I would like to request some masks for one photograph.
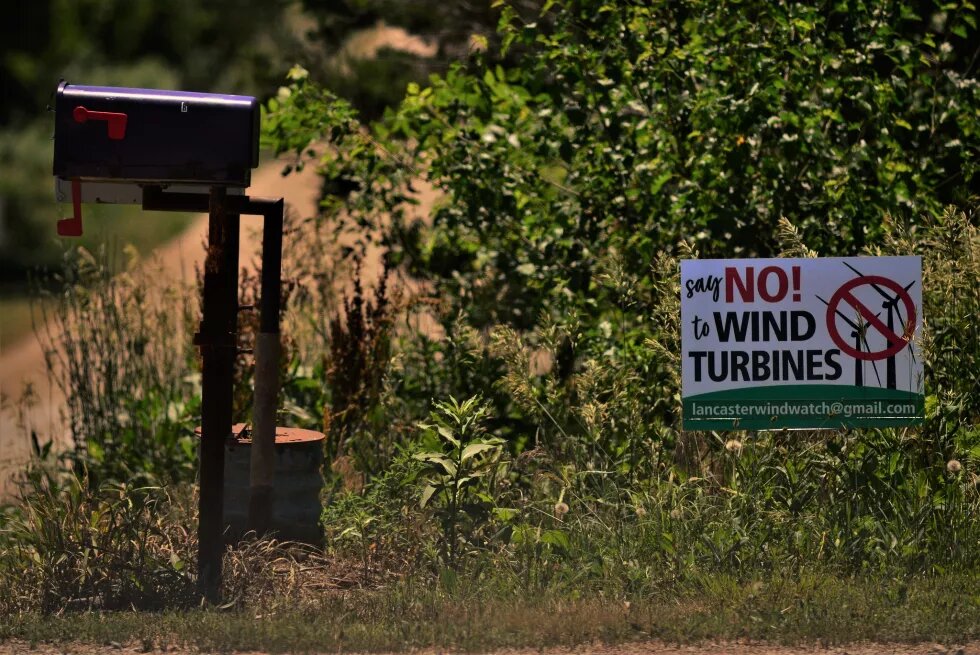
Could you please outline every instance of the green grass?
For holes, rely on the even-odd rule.
[[[509,647],[534,647],[654,639],[672,642],[747,639],[786,643],[817,642],[836,644],[862,641],[959,643],[980,638],[980,576],[969,575],[907,580],[874,581],[814,575],[791,580],[765,579],[740,584],[720,576],[639,598],[599,597],[577,598],[575,592],[527,589],[477,580],[459,580],[451,592],[443,586],[405,581],[380,591],[331,591],[301,604],[283,604],[269,598],[269,608],[244,611],[199,610],[158,613],[67,613],[61,616],[22,615],[11,617],[0,626],[0,639],[19,639],[31,642],[135,643],[160,649],[176,645],[210,651],[244,650],[325,652],[337,650],[376,651],[415,648],[449,648],[472,651]]]

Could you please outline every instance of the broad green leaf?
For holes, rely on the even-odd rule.
[[[437,464],[441,466],[449,476],[455,476],[457,469],[453,461],[440,453],[430,452],[415,455],[414,458],[424,462]]]
[[[453,446],[458,448],[460,444],[459,440],[455,437],[452,430],[448,426],[438,425],[437,430],[438,434],[444,438],[448,442],[452,444]]]
[[[471,443],[464,448],[460,461],[464,462],[473,457],[483,452],[496,449],[499,447],[495,444],[483,442],[478,442],[476,443]]]
[[[493,512],[497,519],[506,522],[511,521],[519,515],[520,511],[514,508],[506,508],[498,507],[493,509]]]
[[[342,531],[339,536],[341,538],[349,537],[360,538],[362,536],[360,531],[356,526],[351,526]]]
[[[437,490],[436,486],[431,485],[427,485],[424,490],[421,497],[420,502],[420,507],[425,508],[429,502],[433,495]]]
[[[540,540],[541,542],[566,550],[570,548],[571,544],[567,535],[564,531],[552,529],[553,530],[545,530],[542,534]]]

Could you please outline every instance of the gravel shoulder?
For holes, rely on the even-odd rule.
[[[930,643],[907,644],[897,643],[861,643],[832,646],[817,644],[794,646],[761,643],[713,642],[687,645],[671,644],[655,641],[647,641],[614,645],[598,644],[586,644],[571,648],[548,648],[508,649],[490,652],[496,655],[570,655],[586,653],[600,655],[831,655],[980,655],[980,642],[949,645]],[[199,653],[195,648],[173,647],[165,650],[147,649],[141,644],[116,644],[96,645],[67,643],[51,644],[31,644],[20,641],[0,642],[0,655],[89,655],[100,653],[124,655],[154,653]],[[414,655],[439,655],[453,651],[437,650],[414,650]],[[267,655],[261,651],[246,651],[242,655]]]

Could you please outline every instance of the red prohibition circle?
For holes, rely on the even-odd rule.
[[[829,334],[836,345],[846,354],[856,359],[867,361],[886,359],[898,353],[908,345],[914,333],[917,317],[915,307],[911,297],[905,289],[895,281],[881,276],[872,275],[858,277],[842,285],[834,294],[828,303],[826,319]],[[900,335],[892,330],[851,293],[855,287],[872,284],[891,289],[904,304],[908,318],[904,332]],[[839,333],[836,322],[836,310],[843,300],[859,313],[870,326],[875,328],[892,344],[882,351],[876,352],[864,352],[854,348]]]

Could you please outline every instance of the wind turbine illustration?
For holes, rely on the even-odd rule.
[[[867,341],[866,334],[866,324],[861,316],[857,317],[858,323],[854,322],[838,309],[835,309],[835,314],[846,322],[852,329],[850,336],[855,339],[854,349],[860,353],[861,349],[862,341],[867,352],[871,352]],[[855,359],[855,386],[859,387],[863,386],[863,362]],[[875,361],[871,360],[872,365],[879,387],[881,382]],[[818,295],[816,296],[825,306],[829,306],[829,302]],[[880,316],[880,311],[876,316]]]
[[[886,300],[882,304],[882,309],[887,310],[886,324],[891,332],[895,334],[895,316],[897,315],[904,334],[906,328],[906,324],[898,307],[900,298],[897,293],[892,297],[878,285],[872,282],[871,287]],[[886,386],[890,389],[897,389],[896,356],[892,355],[886,359]],[[844,261],[845,266],[858,275],[864,277],[863,273]],[[915,280],[904,287],[905,292],[909,290],[915,283]],[[910,345],[909,350],[911,358],[915,361],[914,352]],[[892,340],[887,341],[891,347],[896,345]]]

